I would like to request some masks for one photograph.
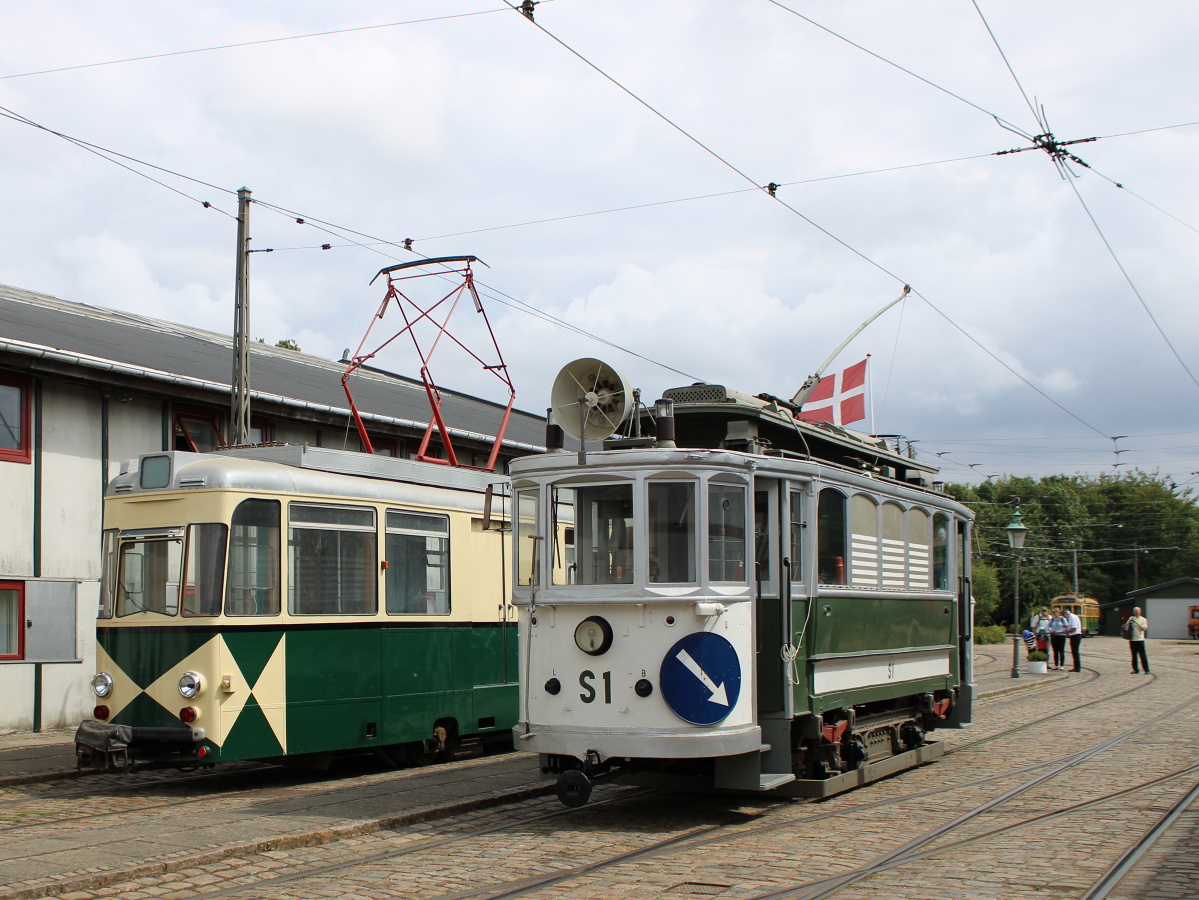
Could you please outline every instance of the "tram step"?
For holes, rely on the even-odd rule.
[[[785,784],[796,781],[796,775],[793,773],[762,773],[760,776],[760,789],[764,791],[771,790]]]

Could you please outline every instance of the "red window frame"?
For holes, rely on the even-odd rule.
[[[274,423],[270,419],[259,416],[252,416],[250,422],[251,430],[258,429],[261,433],[261,440],[257,443],[270,443],[274,441]]]
[[[17,448],[0,448],[0,461],[30,463],[32,459],[31,410],[31,380],[26,377],[0,372],[0,386],[15,387],[20,393],[20,405],[18,426],[20,431]]]
[[[172,446],[176,449],[187,449],[193,452],[204,452],[199,450],[187,426],[183,420],[185,419],[201,421],[211,426],[213,434],[215,435],[217,448],[223,448],[228,446],[228,442],[221,430],[221,416],[218,411],[201,407],[193,407],[177,406],[173,408],[172,423]],[[184,448],[175,447],[175,443],[181,437],[191,446]]]
[[[25,605],[24,582],[0,581],[0,590],[15,590],[17,594],[17,617],[16,621],[17,633],[17,654],[6,654],[0,653],[0,660],[21,660],[25,658]]]

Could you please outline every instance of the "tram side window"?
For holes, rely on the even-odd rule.
[[[802,558],[804,521],[803,516],[803,494],[797,491],[792,491],[789,496],[789,547],[790,581],[795,582],[803,581]]]
[[[579,487],[576,492],[576,554],[579,584],[628,584],[633,582],[634,561],[633,485],[628,484]]]
[[[280,560],[281,508],[278,500],[249,499],[241,502],[232,515],[226,583],[225,608],[226,616],[274,616],[280,613]]]
[[[447,517],[388,510],[386,514],[385,550],[387,563],[385,583],[386,595],[386,610],[388,615],[444,615],[450,612],[449,577],[449,521]]]
[[[919,508],[914,508],[908,511],[908,558],[909,586],[913,589],[927,589],[931,586],[930,575],[930,517],[927,511]]]
[[[709,578],[713,581],[744,581],[746,577],[746,491],[742,486],[710,483],[708,499],[709,555]]]
[[[515,540],[517,585],[528,586],[536,583],[537,571],[536,561],[539,489],[535,487],[518,489],[515,494]]]
[[[838,491],[831,489],[824,489],[819,493],[817,522],[818,534],[818,579],[820,584],[841,585],[846,583],[846,497]]]
[[[375,509],[291,503],[289,509],[289,610],[296,615],[368,615],[377,612],[378,563]]]
[[[949,590],[949,522],[947,517],[941,514],[935,514],[933,518],[933,587],[937,590]]]
[[[179,590],[183,543],[181,538],[152,538],[122,542],[120,554],[117,616],[125,616],[140,612],[150,612],[167,616],[177,615],[179,605]]]
[[[690,482],[650,482],[648,486],[649,550],[649,582],[654,583],[693,583],[696,579],[695,484]]]
[[[217,523],[189,524],[186,548],[183,615],[188,616],[219,616],[221,612],[221,602],[223,590],[224,562],[227,534],[227,526]]]
[[[106,619],[112,617],[114,612],[116,591],[117,529],[107,529],[102,534],[102,565],[100,585],[100,598],[98,614],[98,618]]]

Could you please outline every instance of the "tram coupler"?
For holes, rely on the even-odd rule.
[[[566,807],[575,808],[583,806],[590,797],[594,784],[601,775],[607,774],[607,767],[601,761],[596,750],[588,750],[579,767],[568,768],[561,771],[557,779],[555,789],[559,799]]]

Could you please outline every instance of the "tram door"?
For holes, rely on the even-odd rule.
[[[784,673],[781,649],[785,641],[784,599],[780,589],[781,563],[780,525],[782,517],[779,501],[781,483],[772,479],[758,479],[755,483],[753,510],[756,584],[756,658],[758,709],[759,714],[784,712]]]

